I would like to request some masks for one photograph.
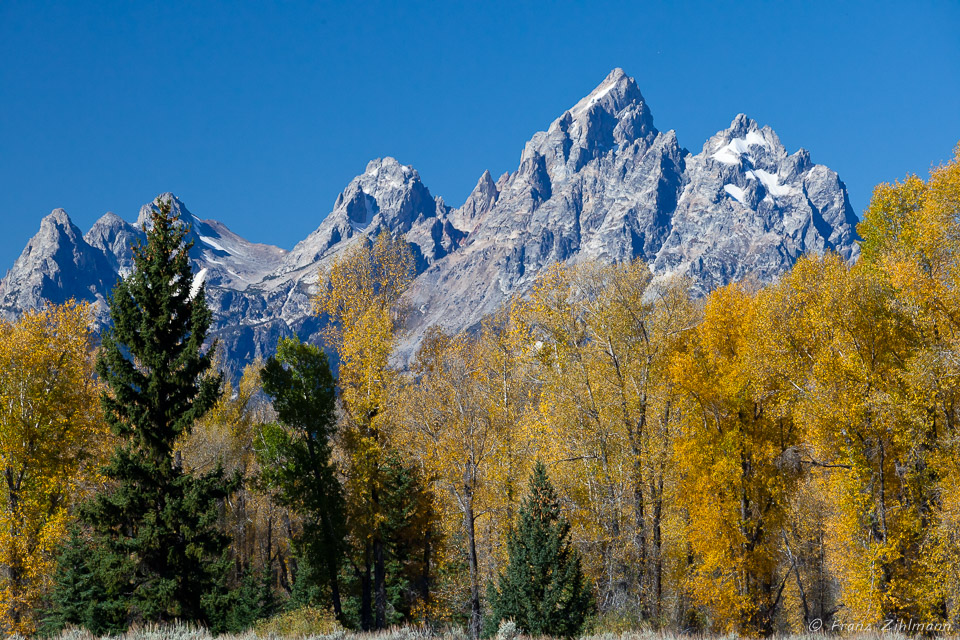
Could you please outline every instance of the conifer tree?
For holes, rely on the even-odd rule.
[[[151,214],[146,244],[134,247],[134,271],[116,285],[110,300],[111,328],[104,334],[96,368],[107,389],[101,398],[105,416],[119,443],[104,472],[108,487],[80,509],[81,520],[92,530],[85,567],[60,567],[89,577],[72,583],[98,587],[70,594],[70,581],[60,583],[61,591],[53,599],[79,601],[91,599],[78,610],[118,612],[115,626],[123,627],[135,621],[195,621],[218,628],[230,599],[226,591],[228,559],[225,553],[229,540],[217,527],[222,504],[236,486],[236,479],[227,478],[221,469],[199,476],[184,471],[175,444],[217,400],[222,377],[212,373],[210,353],[202,349],[211,320],[202,285],[196,286],[187,257],[192,243],[184,243],[186,228],[171,212],[170,202],[158,200]],[[64,555],[75,564],[81,559],[75,551]],[[63,622],[85,623],[67,617]]]
[[[387,624],[411,623],[415,609],[425,612],[429,610],[432,568],[435,542],[437,537],[438,517],[433,494],[422,471],[403,459],[395,448],[388,452],[383,466],[384,488],[382,502],[384,514],[383,526],[387,564],[386,578],[389,604],[393,614]]]
[[[44,616],[40,635],[47,637],[56,635],[65,627],[72,624],[84,628],[96,636],[121,631],[126,625],[126,601],[118,596],[118,581],[110,578],[112,572],[125,576],[124,566],[118,557],[95,552],[91,542],[78,527],[74,527],[57,560],[57,568],[54,578],[54,586],[43,610]]]
[[[569,538],[570,525],[561,514],[559,500],[543,463],[538,461],[531,478],[529,494],[519,509],[517,526],[508,539],[508,566],[499,579],[499,589],[489,585],[488,596],[491,612],[488,622],[488,632],[494,631],[497,623],[511,618],[527,635],[538,636],[544,635],[570,637],[577,635],[582,628],[586,617],[593,609],[592,593],[582,572],[579,554],[571,545]]]

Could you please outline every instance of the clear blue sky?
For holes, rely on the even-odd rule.
[[[846,183],[858,215],[868,203],[872,186],[949,159],[960,136],[960,3],[724,2],[556,2],[395,3],[87,2],[66,3],[2,0],[0,16],[0,275],[8,268],[49,210],[63,206],[83,231],[108,209],[132,221],[139,207],[162,191],[175,191],[198,216],[218,218],[245,237],[289,248],[318,225],[345,184],[374,157],[390,155],[417,168],[430,191],[458,207],[486,168],[495,175],[516,168],[524,141],[581,98],[618,65],[638,80],[660,130],[676,129],[681,144],[695,152],[740,111],[773,127],[790,151],[806,146],[815,161],[835,168]]]

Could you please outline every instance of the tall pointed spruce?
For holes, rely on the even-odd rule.
[[[99,593],[113,601],[109,608],[123,610],[121,626],[136,621],[188,620],[216,626],[228,599],[225,591],[228,537],[217,528],[222,501],[232,492],[238,481],[226,478],[221,470],[200,476],[185,472],[175,444],[217,400],[222,377],[211,372],[211,355],[201,349],[212,319],[201,286],[195,286],[188,258],[191,243],[184,243],[186,228],[171,212],[170,202],[157,200],[151,216],[146,245],[134,248],[134,271],[116,285],[109,305],[113,327],[104,334],[96,369],[107,388],[102,398],[106,417],[119,443],[105,472],[109,487],[81,509],[82,519],[92,528],[97,567],[110,567],[96,578],[102,583]]]
[[[491,612],[488,622],[488,633],[496,630],[497,622],[512,619],[527,635],[572,637],[580,633],[587,615],[593,610],[592,593],[582,572],[579,554],[571,545],[569,538],[570,525],[561,514],[559,500],[543,463],[538,461],[531,479],[529,493],[519,509],[517,526],[508,539],[508,566],[499,579],[499,590],[488,584],[488,596]]]

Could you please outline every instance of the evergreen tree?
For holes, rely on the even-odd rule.
[[[262,468],[261,476],[266,485],[276,490],[278,501],[304,517],[304,530],[296,541],[300,561],[306,563],[297,579],[299,592],[315,593],[311,586],[327,587],[336,617],[343,623],[344,617],[340,596],[339,571],[345,545],[346,515],[343,494],[332,463],[330,442],[335,426],[335,384],[326,355],[321,349],[294,339],[281,339],[275,356],[269,359],[261,373],[264,391],[271,397],[280,425],[264,425],[257,454]]]
[[[207,624],[225,615],[217,610],[227,606],[228,537],[217,527],[223,503],[239,480],[225,477],[221,469],[202,476],[184,472],[175,444],[217,400],[222,377],[211,373],[211,358],[202,348],[211,321],[202,286],[195,286],[187,255],[192,243],[185,243],[186,226],[171,213],[170,202],[158,200],[151,214],[146,244],[134,248],[134,271],[116,285],[110,300],[111,329],[104,333],[96,368],[107,389],[101,398],[106,418],[119,443],[104,473],[108,486],[79,510],[92,535],[86,559],[67,549],[54,601],[74,604],[76,612],[50,611],[64,622],[83,623],[77,611],[109,610],[121,628],[136,620],[160,622],[177,619]]]
[[[111,574],[128,574],[129,568],[121,558],[98,553],[89,539],[85,537],[80,529],[75,526],[57,558],[57,571],[54,577],[54,586],[44,610],[45,615],[41,631],[42,636],[53,636],[69,624],[83,627],[97,636],[121,632],[126,626],[126,603],[116,588],[121,582],[110,578]]]
[[[508,541],[508,566],[499,579],[499,590],[488,585],[488,597],[491,610],[487,631],[492,633],[501,620],[512,619],[527,634],[534,636],[546,635],[568,637],[575,636],[582,628],[586,617],[593,609],[591,592],[582,571],[578,552],[572,548],[569,538],[570,525],[561,514],[559,501],[542,462],[538,462],[531,479],[529,494],[520,507],[516,529],[512,531]]]
[[[425,621],[415,619],[416,614],[428,613],[432,578],[438,534],[439,516],[434,503],[434,496],[422,471],[404,458],[396,448],[386,448],[381,463],[378,467],[380,523],[378,527],[383,543],[384,587],[384,625],[399,625]],[[341,579],[345,626],[367,630],[372,628],[370,614],[373,607],[372,597],[370,545],[349,536]],[[293,595],[308,605],[316,601],[302,600],[303,590],[295,587]],[[355,532],[358,528],[355,521],[352,526]]]
[[[419,603],[425,611],[430,598],[431,578],[435,541],[437,537],[438,515],[434,505],[434,498],[420,469],[404,461],[394,448],[387,453],[383,469],[384,487],[382,502],[384,517],[383,530],[385,539],[387,596],[389,607],[388,624],[411,623],[412,614]]]
[[[252,627],[257,621],[268,618],[279,612],[281,608],[281,603],[273,586],[270,571],[250,570],[243,574],[236,589],[230,593],[231,599],[230,606],[220,625],[221,630],[233,633],[241,633]]]

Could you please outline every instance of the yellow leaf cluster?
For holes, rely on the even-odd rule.
[[[0,631],[30,634],[36,622],[33,616],[40,599],[49,587],[57,548],[65,536],[72,506],[97,484],[96,470],[109,447],[108,431],[100,415],[99,386],[94,379],[88,306],[70,302],[25,313],[17,322],[0,322],[0,542]]]

